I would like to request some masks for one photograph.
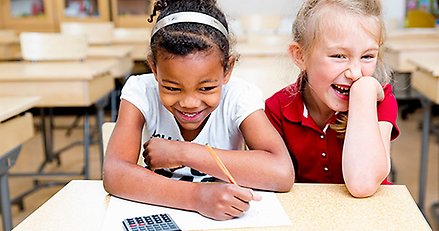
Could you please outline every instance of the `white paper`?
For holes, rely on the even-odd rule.
[[[207,218],[195,212],[181,210],[139,203],[126,200],[115,197],[111,197],[109,205],[102,226],[102,230],[123,230],[122,221],[127,218],[157,214],[162,213],[168,213],[182,230],[194,230],[217,229],[236,228],[274,226],[280,226],[291,225],[291,222],[281,205],[275,194],[271,192],[256,192],[264,198],[260,201],[254,201],[250,202],[250,209],[242,217],[225,221],[218,221]]]

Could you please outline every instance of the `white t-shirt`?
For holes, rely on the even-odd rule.
[[[212,112],[203,128],[198,135],[192,142],[200,144],[208,144],[212,147],[221,149],[232,150],[238,150],[243,148],[244,143],[244,139],[239,128],[242,121],[255,111],[264,108],[264,101],[261,92],[256,86],[241,79],[235,79],[231,78],[227,84],[223,85],[222,94],[222,98],[217,108]],[[143,115],[146,121],[144,129],[144,140],[148,140],[152,137],[158,137],[166,139],[183,141],[179,127],[173,115],[162,105],[159,95],[158,84],[153,74],[142,74],[144,75],[131,76],[125,84],[122,90],[121,98],[128,101],[138,108]],[[187,167],[176,169],[166,169],[156,170],[157,173],[175,179],[196,182],[215,181],[216,179],[210,176]]]

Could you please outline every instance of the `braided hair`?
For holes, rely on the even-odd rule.
[[[213,48],[217,47],[222,55],[220,58],[221,63],[225,71],[229,69],[229,59],[231,55],[229,36],[226,36],[216,29],[208,25],[190,22],[184,22],[166,26],[157,31],[151,38],[150,43],[150,52],[149,57],[152,62],[156,63],[158,55],[164,55],[165,58],[171,58],[174,56],[184,56],[198,52],[210,52]],[[148,21],[152,22],[154,17],[158,15],[157,21],[170,14],[181,12],[196,12],[208,15],[218,20],[228,30],[228,24],[225,16],[216,4],[216,0],[158,0],[154,5],[153,12]]]

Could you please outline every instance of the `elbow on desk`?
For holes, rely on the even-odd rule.
[[[346,183],[346,186],[349,192],[353,197],[358,198],[364,198],[372,196],[377,190],[379,186],[378,184],[378,186],[374,183],[360,182],[358,183],[349,183],[351,184]]]
[[[272,185],[273,191],[280,192],[287,192],[291,190],[295,181],[295,173],[293,168],[286,170],[284,169],[286,168],[278,168],[274,171],[278,172],[276,174],[276,178],[278,179],[276,185]]]

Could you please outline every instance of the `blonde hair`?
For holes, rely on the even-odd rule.
[[[329,19],[322,17],[323,13],[329,10],[338,10],[362,17],[371,17],[375,19],[379,27],[378,43],[381,48],[385,38],[385,30],[384,23],[382,19],[382,11],[381,0],[305,0],[297,15],[292,27],[293,40],[298,43],[305,57],[312,52],[315,45],[322,38],[321,29],[325,26]],[[390,70],[385,64],[382,59],[380,50],[374,75],[380,83],[385,84],[390,82]],[[338,133],[340,137],[344,137],[347,124],[347,113],[338,113],[336,122],[329,126]],[[305,88],[307,81],[307,75],[305,69],[298,77],[298,89],[303,90]]]

